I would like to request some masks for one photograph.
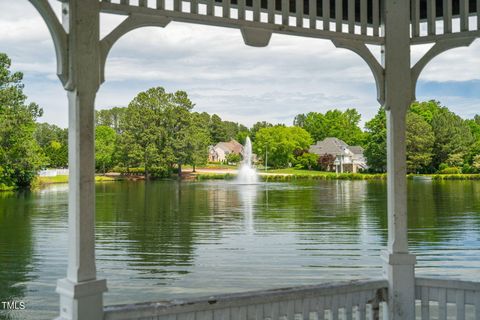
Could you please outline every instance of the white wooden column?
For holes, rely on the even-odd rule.
[[[63,23],[69,34],[69,80],[67,84],[69,107],[69,170],[68,225],[68,264],[67,277],[58,281],[57,291],[60,295],[60,320],[103,320],[103,294],[106,290],[106,281],[96,279],[95,252],[95,200],[94,177],[95,171],[94,126],[94,104],[96,93],[100,85],[99,50],[99,0],[71,0],[63,5]]]
[[[410,14],[409,1],[399,0],[385,0],[383,10],[385,42],[382,58],[385,70],[385,106],[387,114],[387,169],[388,209],[388,246],[387,251],[384,255],[385,265],[385,272],[389,282],[389,291],[388,308],[389,320],[408,320],[415,319],[415,281],[414,274],[415,256],[408,253],[407,220],[406,151],[406,113],[411,102],[412,93],[410,61]]]

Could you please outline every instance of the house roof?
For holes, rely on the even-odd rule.
[[[360,146],[349,146],[348,148],[353,154],[362,155],[364,152],[364,148]]]
[[[228,142],[220,142],[215,145],[215,148],[219,148],[226,152],[227,153],[232,153],[241,154],[243,151],[243,145],[242,145],[238,142],[235,140],[233,139]]]
[[[314,153],[319,155],[330,154],[335,156],[344,155],[350,155],[348,151],[349,147],[345,142],[337,138],[332,137],[328,137],[321,141],[317,141],[316,144],[311,146],[309,152]]]

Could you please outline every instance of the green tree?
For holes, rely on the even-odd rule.
[[[111,168],[112,164],[113,155],[115,150],[116,138],[116,133],[114,129],[108,126],[101,126],[103,125],[95,127],[95,157],[97,170],[101,170],[104,175],[107,169]]]
[[[474,140],[469,123],[435,101],[417,102],[413,104],[407,115],[407,159],[409,167],[409,171],[414,172],[419,170],[432,172],[439,169],[440,164],[461,167],[468,158],[468,152],[472,153],[475,148]],[[367,135],[365,153],[368,165],[372,171],[386,171],[386,112],[381,107],[376,116],[366,124]],[[433,141],[433,146],[430,152],[431,142]],[[430,158],[429,154],[432,154],[430,166]],[[433,139],[431,134],[433,131]]]
[[[259,121],[254,124],[250,130],[250,134],[249,136],[252,142],[254,142],[256,138],[256,134],[260,129],[265,128],[273,127],[273,124],[269,123],[265,121]]]
[[[190,112],[193,109],[194,105],[188,97],[187,93],[183,91],[178,91],[172,94],[167,94],[167,103],[161,116],[161,126],[164,130],[165,136],[163,148],[160,148],[162,156],[170,160],[169,165],[171,169],[175,163],[177,166],[179,176],[182,172],[182,165],[187,164],[191,162],[192,146],[192,140],[196,139],[195,134],[196,131],[191,129],[194,125],[192,116]]]
[[[317,112],[310,112],[306,115],[302,114],[296,116],[294,122],[306,130],[310,134],[314,141],[320,141],[324,139],[329,136],[328,128],[327,128],[325,116],[324,114]]]
[[[165,144],[167,137],[166,129],[163,125],[162,117],[169,99],[167,94],[163,88],[160,87],[156,88],[152,88],[144,92],[139,93],[130,103],[120,121],[120,129],[122,133],[119,139],[119,152],[127,167],[135,166],[144,167],[146,178],[149,178],[152,167],[162,166],[166,167],[168,162],[174,160],[172,155],[166,157]],[[161,150],[164,154],[164,158],[160,155]]]
[[[229,140],[228,134],[226,129],[221,118],[217,115],[213,114],[210,119],[209,126],[210,133],[212,141],[212,143],[216,144],[216,143]]]
[[[345,112],[336,109],[328,111],[324,114],[316,112],[311,112],[305,115],[302,114],[295,117],[294,123],[302,127],[307,130],[315,141],[321,141],[328,137],[335,137],[344,141],[349,145],[363,145],[365,136],[359,125],[361,118],[361,116],[356,109],[347,109]]]
[[[244,145],[246,141],[246,138],[250,136],[250,132],[247,128],[247,130],[242,130],[237,133],[236,139],[240,144]]]
[[[407,127],[406,132],[407,166],[407,171],[412,173],[425,172],[428,167],[431,163],[433,154],[434,136],[432,128],[423,117],[410,111],[407,115],[406,123]]]
[[[132,101],[120,119],[120,128],[121,134],[119,138],[118,157],[129,167],[133,165],[145,168],[145,174],[147,179],[154,170],[156,175],[170,174],[176,164],[181,175],[182,164],[192,163],[192,153],[194,149],[192,139],[196,139],[196,131],[192,129],[192,116],[190,112],[194,105],[190,100],[186,92],[180,91],[173,93],[167,93],[163,87],[156,87],[140,93]],[[202,120],[205,114],[201,114]]]
[[[286,167],[295,162],[295,152],[305,150],[309,148],[313,141],[309,133],[305,130],[299,127],[287,127],[280,125],[275,125],[277,126],[262,128],[256,134],[256,139],[254,143],[254,149],[258,155],[265,155],[265,151],[268,150],[268,165],[277,168],[282,167]]]
[[[480,155],[476,155],[473,159],[472,167],[477,171],[475,172],[480,172]]]
[[[106,126],[110,127],[114,129],[116,133],[120,133],[120,120],[123,115],[126,111],[126,108],[122,107],[114,107],[110,109],[95,110],[95,120],[96,126]]]
[[[47,158],[47,166],[51,168],[64,168],[68,166],[68,130],[64,129],[52,124],[44,123],[36,123],[35,138],[40,147],[42,148],[43,152]]]
[[[250,133],[249,129],[243,125],[235,122],[222,120],[219,116],[215,114],[210,117],[207,113],[209,118],[208,121],[209,125],[209,129],[211,137],[212,143],[217,144],[215,143],[229,141],[235,139],[243,144],[246,138]]]
[[[440,112],[441,108],[440,102],[439,102],[435,100],[428,100],[430,101],[419,102],[417,101],[412,103],[409,109],[409,111],[419,115],[420,116],[429,124],[431,125],[432,123],[433,117],[437,115]]]
[[[206,164],[208,159],[208,147],[211,143],[211,139],[209,130],[208,126],[208,122],[203,121],[206,117],[202,114],[196,113],[192,113],[191,124],[189,128],[189,145],[190,157],[188,163],[192,165],[194,173],[196,170],[196,166]]]
[[[49,145],[44,148],[43,151],[47,158],[48,167],[53,168],[64,168],[68,167],[68,143],[62,143],[55,140],[52,140]]]
[[[294,126],[303,127],[305,126],[306,115],[304,114],[297,114],[299,115],[295,116],[293,123]]]
[[[225,129],[227,139],[225,141],[229,140],[234,139],[236,138],[240,130],[240,125],[237,123],[230,121],[222,121],[222,123]]]
[[[19,72],[12,73],[10,70],[11,65],[11,61],[6,54],[0,53],[0,186],[13,187],[25,187],[29,186],[39,170],[45,165],[46,160],[39,145],[35,139],[36,119],[42,115],[43,111],[36,103],[26,104],[27,97],[23,92],[24,85],[22,84],[23,74]]]
[[[466,159],[469,164],[473,164],[473,163],[475,156],[480,155],[480,117],[479,115],[475,115],[474,119],[472,119],[466,120],[467,125],[469,126],[474,140],[472,144],[469,149],[467,156],[467,159]]]
[[[210,143],[210,137],[209,132],[200,128],[196,127],[192,127],[193,133],[192,138],[190,143],[191,147],[191,151],[189,164],[191,164],[193,168],[193,172],[195,172],[197,166],[206,164],[208,159],[208,146]]]
[[[473,141],[472,134],[468,125],[463,119],[443,106],[432,118],[431,124],[435,137],[435,141],[433,149],[434,156],[432,162],[434,167],[437,168],[441,163],[445,163],[450,157],[450,163],[454,158],[456,160],[465,158]],[[457,163],[458,167],[462,165],[462,163]]]
[[[450,167],[462,167],[464,164],[464,160],[465,154],[463,153],[453,153],[455,154],[450,154],[444,163],[445,163]]]
[[[366,132],[366,142],[364,154],[367,160],[368,165],[370,170],[374,172],[385,172],[387,164],[386,162],[387,150],[386,151],[387,146],[386,139],[387,135],[386,122],[386,114],[385,110],[382,106],[377,113],[374,118],[373,118],[365,124]]]
[[[296,157],[296,165],[300,166],[301,168],[311,170],[317,166],[318,164],[318,155],[311,153],[305,152],[300,155],[301,156]]]
[[[452,166],[461,166],[466,162],[471,162],[476,150],[473,139],[476,133],[480,131],[480,127],[477,128],[475,120],[464,120],[452,112],[447,108],[442,106],[440,102],[433,100],[423,102],[416,102],[412,104],[410,111],[419,115],[427,122],[431,125],[435,136],[435,140],[433,151],[432,170],[438,169],[439,165],[443,163]],[[480,145],[477,150],[480,150]]]

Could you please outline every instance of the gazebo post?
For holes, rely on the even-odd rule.
[[[100,85],[99,50],[99,0],[71,0],[63,5],[63,24],[69,35],[68,40],[68,73],[69,77],[65,87],[68,92],[69,110],[69,186],[68,209],[68,264],[67,277],[58,281],[57,291],[60,295],[60,315],[59,320],[103,320],[103,294],[106,290],[106,281],[97,279],[95,261],[95,188],[94,184],[95,166],[94,131],[94,104],[96,93]]]
[[[415,277],[414,272],[415,256],[410,254],[408,250],[406,163],[406,114],[411,102],[412,92],[410,58],[410,14],[409,1],[391,0],[385,0],[384,13],[384,21],[385,43],[382,56],[385,70],[385,107],[387,115],[387,173],[388,205],[388,246],[387,251],[384,255],[386,276],[389,282],[388,299],[388,320],[404,320],[415,319]]]

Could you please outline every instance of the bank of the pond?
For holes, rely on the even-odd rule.
[[[275,169],[277,170],[259,171],[259,176],[262,181],[281,181],[304,180],[386,180],[386,174],[348,173],[337,173],[291,169]],[[480,180],[480,174],[410,174],[406,177],[409,179],[432,180]],[[196,180],[222,180],[220,179],[230,180],[236,177],[236,170],[220,170],[216,171],[212,170],[203,170],[199,169],[196,173],[192,173]]]
[[[428,177],[432,179],[433,180],[480,180],[480,174],[433,174],[431,175],[420,175],[418,176],[424,177]]]
[[[15,187],[7,186],[3,184],[0,184],[0,192],[5,192],[14,191],[15,189]]]
[[[68,176],[66,175],[57,175],[59,176],[43,177],[45,176],[40,177],[40,176],[35,179],[33,185],[32,183],[32,188],[41,187],[45,185],[54,184],[68,183]],[[95,176],[95,180],[96,182],[100,182],[113,181],[120,180],[120,178],[109,176]]]
[[[305,170],[289,169],[274,169],[276,170],[259,171],[259,178],[263,181],[282,181],[305,180],[386,180],[386,174],[347,173],[335,174],[337,173]],[[210,168],[206,169],[199,168],[196,172],[186,171],[182,177],[186,180],[231,180],[236,177],[237,171],[231,168],[214,169]],[[480,180],[480,174],[420,174],[416,175],[410,174],[407,179],[434,180]],[[37,177],[32,185],[32,188],[40,188],[47,185],[54,184],[68,183],[68,175],[59,175],[51,177]],[[94,181],[99,182],[145,179],[142,175],[134,176],[125,176],[118,174],[110,173],[106,176],[96,176]],[[15,191],[14,187],[0,185],[0,192],[11,191]],[[171,179],[176,179],[178,175],[173,175]]]
[[[289,174],[287,173],[284,174],[280,173],[262,173],[258,176],[264,181],[280,181],[303,180],[384,180],[387,176],[384,174],[371,174],[349,173],[342,173],[338,174],[334,173],[322,172],[317,174],[293,173]]]
[[[259,176],[262,181],[281,181],[304,180],[380,180],[385,179],[386,175],[384,174],[374,174],[352,173],[342,173],[338,174],[330,172],[311,171],[307,170],[285,169],[279,169],[275,170],[270,170],[266,172],[259,171]],[[225,172],[225,170],[219,171],[208,170],[208,171],[197,170],[197,173],[192,173],[197,180],[217,180],[222,179],[229,180],[236,177],[236,171]]]

